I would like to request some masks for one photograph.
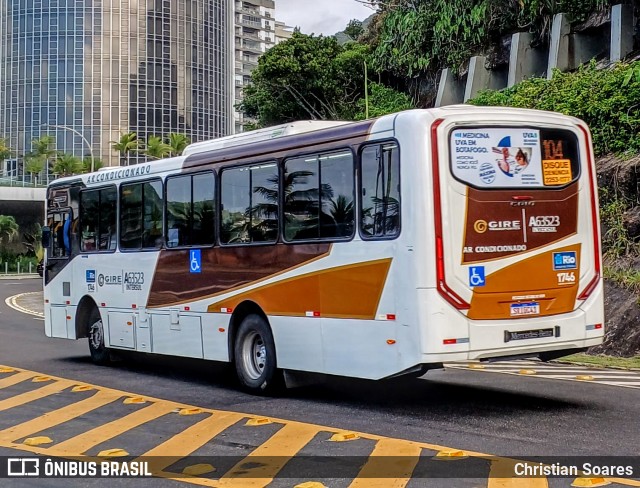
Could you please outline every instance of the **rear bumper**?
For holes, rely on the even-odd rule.
[[[434,289],[425,289],[419,290],[421,304],[436,303],[440,304],[437,310],[429,310],[425,308],[422,316],[427,321],[421,329],[422,333],[421,342],[422,346],[421,363],[425,364],[451,361],[470,360],[479,360],[509,356],[530,355],[534,356],[545,352],[553,352],[557,355],[566,350],[569,355],[573,350],[588,348],[602,343],[604,336],[604,313],[602,285],[599,285],[592,295],[577,309],[570,313],[551,316],[506,320],[471,320],[443,300]],[[554,330],[553,336],[510,340],[506,340],[505,333],[522,333],[550,329]],[[596,324],[601,324],[600,328],[595,328]]]

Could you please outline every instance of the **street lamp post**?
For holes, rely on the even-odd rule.
[[[46,124],[42,124],[42,127],[48,127],[61,129],[68,130],[72,132],[81,138],[86,144],[88,148],[91,159],[91,172],[94,172],[94,160],[92,148],[89,142],[81,133],[74,129],[70,127],[63,125],[57,125],[45,123]]]

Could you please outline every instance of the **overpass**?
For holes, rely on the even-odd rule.
[[[46,188],[42,187],[24,186],[0,186],[0,215],[9,215],[14,216],[21,229],[28,227],[35,223],[43,224],[44,220]]]

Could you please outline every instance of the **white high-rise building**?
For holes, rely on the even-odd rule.
[[[275,0],[236,0],[235,7],[235,104],[239,103],[242,99],[244,86],[250,82],[250,75],[257,65],[259,56],[275,45],[276,41]],[[245,121],[242,114],[235,111],[235,132],[242,132]]]

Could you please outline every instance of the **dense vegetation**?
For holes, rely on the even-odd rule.
[[[366,117],[364,67],[366,62],[369,77],[378,84],[370,90],[375,94],[369,102],[369,116],[379,115],[413,106],[429,106],[434,100],[441,69],[447,67],[458,73],[465,72],[470,56],[481,54],[499,53],[502,39],[516,31],[528,31],[535,34],[536,44],[548,43],[553,15],[562,12],[576,25],[609,6],[613,0],[359,0],[376,8],[376,14],[364,24],[356,19],[349,22],[343,33],[352,41],[342,45],[333,37],[309,36],[296,32],[293,38],[274,47],[260,58],[239,109],[257,122],[248,128],[267,126],[299,119],[360,119]]]
[[[518,31],[529,31],[536,34],[540,43],[547,41],[553,15],[563,12],[568,14],[573,22],[578,23],[585,20],[590,14],[611,4],[608,0],[391,0],[373,2],[379,6],[381,19],[374,24],[376,32],[370,34],[369,41],[374,49],[373,57],[379,70],[387,70],[400,77],[412,77],[433,75],[443,68],[448,67],[460,72],[469,57],[487,51],[503,36]]]
[[[255,119],[258,126],[267,126],[302,119],[337,119],[356,120],[365,118],[365,63],[370,64],[370,51],[368,45],[352,42],[341,46],[334,37],[310,36],[296,32],[291,39],[279,44],[260,57],[258,67],[253,71],[250,84],[244,91],[244,98],[240,108],[246,115]],[[380,84],[371,88],[374,95],[370,101],[370,117],[411,107],[411,100],[405,95]]]
[[[633,154],[640,152],[640,106],[637,101],[640,97],[640,81],[636,75],[640,67],[640,62],[629,64],[620,63],[606,69],[597,69],[594,63],[585,66],[574,72],[555,72],[551,80],[536,78],[524,81],[513,87],[499,91],[486,91],[469,102],[478,105],[509,106],[555,111],[583,119],[589,126],[592,133],[596,155],[602,155],[611,152]]]

